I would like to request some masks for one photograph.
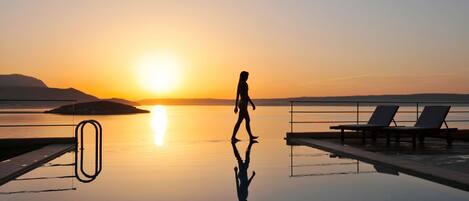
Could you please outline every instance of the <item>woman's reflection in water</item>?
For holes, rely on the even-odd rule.
[[[238,163],[238,167],[234,167],[235,176],[236,182],[236,187],[238,199],[240,201],[247,201],[248,193],[248,188],[253,179],[256,174],[254,170],[251,176],[252,177],[248,177],[248,171],[250,160],[250,152],[253,144],[258,142],[254,140],[250,141],[245,154],[245,160],[243,161],[236,146],[236,142],[231,142],[234,154]]]

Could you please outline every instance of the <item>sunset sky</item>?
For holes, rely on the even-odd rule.
[[[380,0],[266,1],[120,1],[110,0],[48,1],[0,0],[0,74],[20,73],[40,78],[51,87],[64,88],[73,87],[102,98],[118,97],[136,100],[144,98],[164,97],[181,98],[234,98],[239,72],[244,69],[250,72],[250,94],[255,98],[403,93],[444,92],[469,93],[469,1],[416,0],[400,1]],[[163,78],[158,73],[169,76]]]

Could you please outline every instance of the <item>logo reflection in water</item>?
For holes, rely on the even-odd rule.
[[[164,144],[164,137],[165,135],[168,122],[168,118],[166,109],[164,106],[158,105],[152,111],[151,127],[152,127],[154,138],[154,144],[157,146],[163,146]]]

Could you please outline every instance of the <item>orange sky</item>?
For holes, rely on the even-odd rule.
[[[102,98],[118,97],[136,100],[155,97],[216,98],[234,98],[236,84],[240,70],[248,70],[251,74],[249,82],[253,98],[401,93],[444,92],[468,93],[469,53],[469,2],[417,1],[402,2],[378,1],[299,1],[295,3],[263,1],[248,1],[216,2],[208,1],[184,2],[174,1],[164,3],[157,1],[21,1],[0,1],[0,74],[19,73],[34,76],[43,80],[51,87],[65,88],[73,87]],[[149,90],[140,84],[139,63],[143,56],[151,54],[172,55],[181,62],[180,83],[174,90],[163,93]]]

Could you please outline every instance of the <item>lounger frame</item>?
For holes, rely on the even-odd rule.
[[[362,141],[365,142],[366,140],[366,132],[371,132],[371,136],[373,140],[376,140],[376,131],[380,129],[388,127],[393,121],[396,127],[396,121],[395,123],[394,118],[400,106],[394,105],[378,105],[375,109],[367,124],[357,124],[343,125],[331,126],[330,129],[336,130],[340,130],[340,139],[343,143],[345,139],[345,130],[360,131],[362,134]]]

